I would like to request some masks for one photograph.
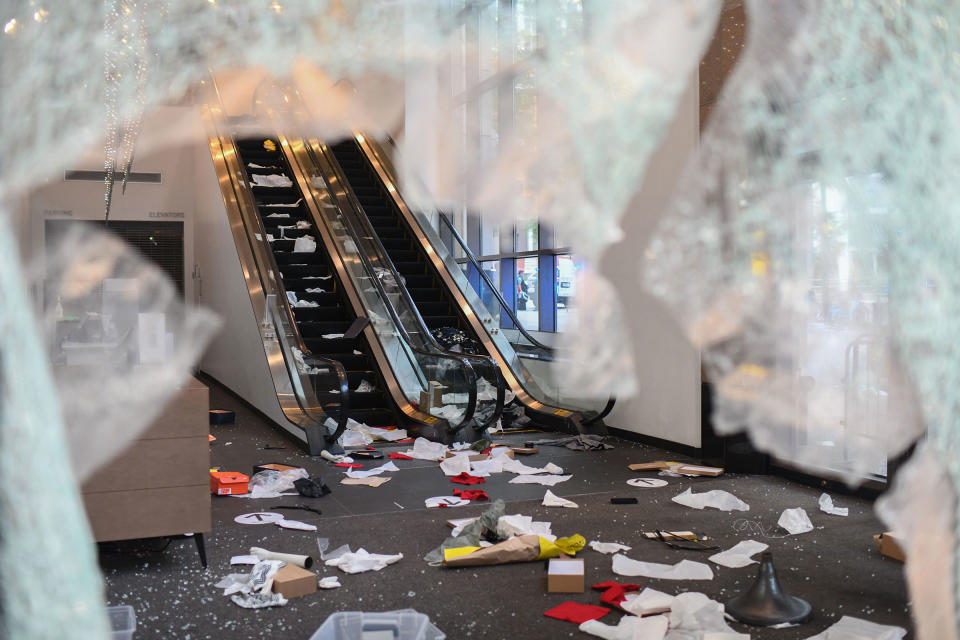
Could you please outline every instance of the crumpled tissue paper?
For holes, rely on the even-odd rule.
[[[418,437],[414,442],[413,448],[403,453],[415,459],[431,460],[435,461],[443,459],[447,450],[447,446],[441,443],[434,442],[422,437]]]
[[[551,533],[551,523],[538,521],[533,521],[532,517],[519,514],[501,516],[497,521],[496,532],[499,537],[503,539],[513,536],[517,536],[535,534],[552,541],[556,541],[556,536]]]
[[[804,509],[800,507],[784,510],[779,519],[777,524],[784,529],[791,535],[803,533],[813,530],[813,525]]]
[[[877,624],[851,616],[843,616],[839,621],[819,634],[810,637],[806,640],[902,640],[906,634],[906,630],[900,627]]]
[[[690,488],[671,499],[673,501],[682,505],[697,509],[702,509],[706,507],[711,507],[723,511],[729,511],[736,510],[747,511],[750,509],[749,505],[727,491],[721,490],[713,490],[697,494],[694,494]]]
[[[828,494],[824,493],[819,498],[818,503],[820,510],[830,515],[843,516],[848,516],[848,508],[843,508],[835,506],[831,497]]]
[[[590,620],[579,625],[579,630],[607,640],[663,640],[668,628],[668,620],[666,616],[653,616],[645,618],[630,616],[624,616],[616,626],[607,625],[597,620]]]
[[[750,640],[750,635],[738,633],[728,626],[725,619],[725,610],[722,604],[709,598],[702,593],[692,592],[680,594],[674,598],[669,616],[670,628],[670,637],[679,640],[695,639],[732,640]]]
[[[324,561],[327,566],[334,566],[347,573],[352,574],[373,570],[378,571],[389,565],[397,562],[403,558],[403,554],[399,553],[395,555],[372,554],[361,548],[354,552],[350,552],[348,546],[346,552],[338,555],[336,551],[330,554],[330,558]]]
[[[446,476],[456,476],[462,473],[469,473],[471,469],[471,464],[468,454],[458,454],[446,459],[440,463],[440,467]]]
[[[359,470],[351,469],[347,471],[346,476],[352,478],[367,478],[373,476],[378,475],[387,471],[399,471],[399,469],[392,461],[375,468],[367,470]]]
[[[509,483],[514,484],[539,484],[547,486],[554,486],[560,482],[564,482],[572,478],[572,475],[518,475],[510,480]]]
[[[688,560],[683,560],[674,565],[637,561],[626,557],[621,554],[613,555],[612,564],[612,569],[615,574],[626,576],[642,576],[652,578],[675,580],[711,580],[714,576],[712,569],[706,564]]]
[[[578,504],[572,501],[555,495],[548,489],[545,494],[542,503],[543,506],[575,508],[579,508]]]
[[[594,550],[606,554],[618,553],[622,551],[630,551],[632,547],[616,543],[601,542],[595,541],[590,541],[589,546]]]
[[[759,562],[750,558],[755,554],[764,551],[768,548],[767,544],[752,540],[746,540],[740,542],[730,549],[710,556],[709,560],[717,564],[730,568],[740,568]]]
[[[334,576],[332,577],[324,577],[319,579],[318,584],[319,588],[324,589],[332,589],[337,588],[343,586],[340,582],[338,577]]]
[[[650,587],[646,587],[642,591],[626,594],[625,599],[620,605],[622,609],[632,614],[640,616],[669,612],[675,597]]]

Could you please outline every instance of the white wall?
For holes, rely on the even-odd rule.
[[[610,250],[601,264],[601,272],[611,280],[618,292],[633,339],[632,345],[640,390],[634,398],[620,400],[606,421],[610,426],[695,447],[700,447],[700,354],[688,343],[662,303],[643,292],[640,285],[642,262],[638,258],[648,244],[681,171],[697,147],[699,134],[699,105],[696,75],[680,103],[677,116],[661,146],[652,159],[642,187],[631,203],[623,224],[625,238]]]

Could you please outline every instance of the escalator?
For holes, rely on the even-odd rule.
[[[371,426],[395,426],[401,423],[389,398],[384,392],[385,384],[371,356],[370,346],[362,332],[350,337],[345,336],[357,318],[344,296],[343,287],[333,273],[329,256],[319,239],[320,235],[305,206],[303,195],[292,178],[292,174],[276,141],[257,137],[237,140],[237,154],[246,171],[250,184],[281,185],[286,186],[252,186],[256,207],[265,232],[302,340],[309,351],[340,362],[346,370],[350,392],[348,417]],[[317,396],[325,410],[335,409],[339,399],[328,393]]]
[[[434,230],[406,207],[396,187],[396,176],[379,146],[361,135],[330,146],[352,190],[362,206],[370,225],[398,271],[405,279],[408,292],[430,329],[454,328],[465,334],[468,343],[475,345],[498,361],[515,395],[514,404],[538,426],[574,433],[606,433],[603,419],[613,407],[613,398],[601,409],[587,409],[570,406],[544,392],[544,386],[521,360],[553,361],[553,350],[532,338],[500,295],[494,283],[486,282],[499,299],[500,313],[489,314],[465,278],[456,262],[437,237],[428,237]],[[520,335],[518,340],[508,341],[493,321],[501,315],[511,318]],[[451,226],[451,231],[469,256],[469,249]],[[480,277],[487,277],[473,260]]]

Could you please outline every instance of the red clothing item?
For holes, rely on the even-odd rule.
[[[346,468],[354,469],[361,468],[364,466],[362,464],[354,463],[336,463],[332,466]]]
[[[625,593],[636,591],[643,589],[641,585],[629,583],[619,583],[611,581],[592,585],[592,589],[605,591],[601,596],[601,600],[605,603],[619,607],[621,603],[625,600]]]
[[[578,625],[590,620],[596,620],[601,618],[608,614],[611,610],[605,607],[568,601],[543,613],[545,616],[561,620],[572,622]]]
[[[400,453],[393,452],[395,453],[389,453],[389,458],[392,459],[413,460],[411,459],[414,459],[410,456]]]
[[[463,472],[451,478],[451,482],[459,484],[470,485],[485,483],[485,477],[475,477],[466,472]]]
[[[466,490],[454,489],[453,494],[463,499],[474,501],[487,501],[490,499],[484,490]]]

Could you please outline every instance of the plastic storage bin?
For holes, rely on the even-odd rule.
[[[378,613],[356,612],[340,612],[330,615],[317,631],[311,636],[310,640],[445,640],[447,636],[431,623],[428,616],[411,609]]]
[[[127,605],[108,607],[107,612],[110,619],[112,630],[112,640],[131,640],[136,626],[136,620],[133,608]]]

